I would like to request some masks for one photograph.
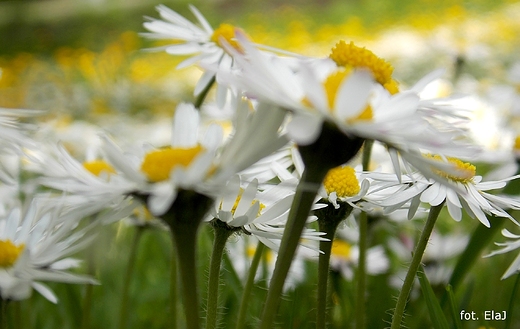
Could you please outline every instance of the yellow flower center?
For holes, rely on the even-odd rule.
[[[0,268],[9,268],[15,264],[20,254],[23,250],[25,246],[24,244],[17,246],[11,241],[9,240],[0,240]]]
[[[360,186],[354,170],[352,167],[345,166],[341,167],[341,166],[332,169],[328,172],[324,180],[323,184],[328,195],[329,193],[336,192],[337,197],[349,197],[354,196],[358,194],[360,190]]]
[[[383,59],[378,57],[371,51],[363,47],[363,48],[357,46],[351,41],[348,45],[344,40],[340,40],[332,49],[330,57],[337,65],[342,67],[365,68],[369,69],[372,73],[377,82],[381,84],[391,92],[396,90],[397,86],[397,83],[393,81],[392,77],[393,69],[392,65]]]
[[[347,242],[337,239],[335,239],[332,244],[331,256],[332,255],[339,258],[341,258],[347,260],[351,259],[351,246]]]
[[[84,168],[94,175],[99,177],[102,172],[104,172],[108,174],[115,174],[116,172],[114,168],[109,164],[106,162],[102,160],[93,160],[95,161],[84,162],[83,164]]]
[[[520,151],[520,135],[515,138],[514,146],[514,150],[516,151]]]
[[[160,182],[169,179],[171,170],[177,166],[188,167],[193,160],[204,148],[199,145],[191,148],[173,148],[169,147],[152,151],[146,154],[146,155],[141,166],[141,170],[147,177],[150,182]]]
[[[467,183],[471,181],[476,174],[476,166],[470,163],[464,162],[456,158],[451,157],[447,157],[447,161],[452,164],[455,165],[460,172],[460,174],[458,175],[449,174],[440,170],[436,169],[433,170],[436,174],[440,176],[456,182]],[[426,157],[439,161],[443,161],[442,157],[438,155],[427,154]]]
[[[223,48],[223,46],[220,41],[220,37],[222,37],[235,49],[240,51],[241,49],[235,38],[235,33],[236,27],[230,24],[221,24],[213,33],[211,36],[210,40],[218,45],[222,48]]]

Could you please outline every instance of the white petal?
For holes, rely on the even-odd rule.
[[[173,125],[171,145],[175,148],[191,148],[197,146],[198,132],[200,120],[199,112],[194,108],[193,104],[181,103],[176,108],[173,120]]]
[[[288,122],[287,128],[288,134],[290,138],[300,145],[307,145],[313,143],[319,136],[321,132],[322,120],[320,117],[312,115],[295,115],[289,123]]]
[[[44,297],[51,302],[55,304],[58,302],[57,296],[54,294],[52,290],[45,285],[41,283],[36,282],[32,282],[32,287],[37,291]]]
[[[356,117],[367,106],[368,98],[372,92],[374,85],[374,81],[372,75],[369,71],[362,69],[356,70],[347,77],[341,84],[338,90],[334,104],[334,111],[335,115],[340,121],[344,121],[347,119]]]

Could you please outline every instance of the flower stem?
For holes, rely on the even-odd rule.
[[[234,231],[228,227],[228,225],[217,219],[212,221],[212,225],[214,230],[214,235],[213,248],[211,256],[208,283],[207,305],[206,322],[206,329],[215,329],[217,325],[218,295],[218,290],[220,278],[220,272],[223,253],[227,241],[229,237]]]
[[[209,91],[215,82],[216,80],[215,76],[213,76],[213,77],[208,83],[206,86],[197,97],[194,103],[194,107],[197,109],[199,109],[203,103],[209,92]]]
[[[170,228],[170,232],[172,237],[177,258],[177,267],[180,273],[181,287],[187,329],[200,329],[199,302],[196,265],[196,257],[197,235],[199,226],[207,211],[214,201],[208,197],[192,191],[180,190],[175,201],[167,213],[161,216],[166,222]],[[172,269],[176,268],[172,263]]]
[[[329,268],[332,246],[335,233],[340,221],[330,222],[332,221],[322,221],[318,220],[319,227],[319,231],[326,234],[322,237],[329,239],[329,241],[320,241],[320,251],[323,252],[319,255],[318,266],[317,309],[317,316],[316,329],[325,329],[327,320],[327,311],[329,304],[328,282],[329,274]]]
[[[10,301],[5,300],[2,298],[0,298],[0,329],[6,329],[8,328],[7,313],[7,303]]]
[[[177,329],[177,299],[178,287],[177,283],[178,279],[176,261],[175,243],[172,247],[173,248],[170,263],[170,302],[169,300],[170,306],[170,318],[169,329]]]
[[[391,329],[397,329],[401,328],[404,312],[408,297],[412,288],[413,284],[425,250],[436,221],[444,205],[444,200],[442,203],[436,206],[431,206],[428,217],[413,254],[411,263],[409,267],[401,290],[397,301],[392,320]]]
[[[126,327],[126,323],[128,316],[129,289],[132,276],[134,271],[137,254],[138,247],[140,239],[144,230],[143,227],[138,226],[135,233],[133,241],[131,246],[129,258],[125,275],[121,297],[121,305],[119,321],[119,329],[122,329]]]
[[[238,316],[237,322],[236,329],[240,329],[244,328],[245,323],[246,319],[247,308],[249,299],[254,283],[255,276],[261,260],[263,252],[265,248],[264,244],[259,241],[249,270],[247,280],[243,292],[240,306]]]
[[[260,329],[271,329],[276,314],[286,277],[290,267],[304,227],[316,194],[324,177],[328,170],[316,172],[306,168],[303,173],[301,180],[297,187],[281,243],[269,289],[262,316],[261,321]]]
[[[366,267],[367,245],[368,220],[366,212],[361,212],[359,219],[359,256],[358,260],[357,281],[356,321],[356,329],[364,329],[366,326],[365,310],[366,302],[365,298],[366,284]]]
[[[13,306],[14,306],[14,327],[15,329],[19,329],[24,328],[23,322],[22,319],[21,301],[16,301]]]
[[[364,329],[366,326],[365,308],[366,302],[365,298],[366,286],[366,262],[368,243],[368,220],[366,212],[361,212],[359,219],[359,251],[357,275],[357,290],[356,313],[356,329]],[[362,165],[363,171],[367,171],[369,168],[372,148],[374,141],[372,140],[365,140],[362,156]]]

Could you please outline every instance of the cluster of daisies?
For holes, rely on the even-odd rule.
[[[170,214],[194,206],[176,202],[187,191],[210,198],[211,204],[201,221],[241,234],[244,238],[243,249],[253,238],[277,252],[285,232],[285,226],[295,199],[297,185],[317,192],[300,239],[298,255],[313,257],[320,253],[318,242],[328,240],[312,223],[333,213],[355,226],[355,218],[362,212],[375,216],[410,219],[427,212],[429,206],[445,205],[451,217],[460,222],[463,211],[487,227],[493,225],[493,217],[504,217],[519,224],[507,211],[520,209],[520,198],[497,193],[510,181],[520,177],[512,175],[495,181],[485,181],[470,162],[485,151],[475,146],[468,134],[469,123],[464,112],[453,105],[456,98],[424,98],[423,89],[442,75],[443,71],[434,71],[407,89],[393,75],[393,66],[369,50],[340,40],[325,58],[312,58],[254,43],[244,31],[225,23],[214,30],[198,10],[191,6],[196,24],[164,6],[158,6],[161,19],[149,18],[144,25],[149,32],[141,34],[147,38],[172,40],[174,44],[154,49],[178,56],[188,56],[178,67],[197,65],[203,72],[194,91],[196,103],[181,103],[174,109],[170,142],[166,145],[152,145],[143,141],[130,145],[106,133],[100,133],[95,147],[83,156],[72,155],[61,142],[32,138],[38,134],[38,127],[21,122],[26,116],[38,116],[36,111],[0,109],[0,115],[2,200],[0,206],[0,295],[3,300],[27,299],[33,288],[52,302],[58,299],[41,281],[96,284],[95,279],[70,272],[81,263],[69,257],[89,245],[99,227],[130,217],[136,225],[160,225]],[[339,233],[332,247],[332,265],[350,279],[353,275],[352,264],[357,262],[356,236],[349,233]],[[389,265],[382,248],[376,246],[368,252],[368,271],[375,274],[386,271]],[[326,167],[323,183],[307,181],[308,171]],[[520,247],[520,237],[508,231],[503,233],[511,241],[499,253]],[[363,165],[356,155],[370,149],[367,141],[373,142],[372,161]],[[232,123],[232,128],[206,118],[211,111]],[[520,264],[517,258],[504,277],[519,271]],[[214,86],[216,90],[214,104],[205,100]]]

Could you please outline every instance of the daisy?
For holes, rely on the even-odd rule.
[[[197,19],[199,26],[191,22],[174,11],[163,5],[155,7],[162,19],[156,19],[150,18],[143,25],[151,33],[141,33],[142,36],[152,39],[162,39],[171,40],[176,43],[155,49],[164,50],[171,55],[193,55],[180,63],[177,67],[179,69],[198,63],[204,65],[217,65],[222,71],[229,71],[233,65],[233,61],[232,57],[228,55],[222,46],[222,39],[227,40],[228,43],[238,48],[238,44],[234,40],[234,35],[235,27],[229,24],[221,24],[215,31],[201,13],[192,5],[189,6],[190,10]],[[200,94],[214,82],[216,76],[215,72],[205,71],[199,80],[194,90],[195,97]],[[217,85],[217,102],[221,108],[225,102],[227,89]]]
[[[226,181],[234,174],[281,147],[288,141],[278,131],[284,117],[284,112],[280,110],[276,111],[272,106],[260,104],[255,112],[245,114],[247,104],[241,104],[237,112],[242,115],[238,120],[232,137],[222,147],[222,131],[219,125],[211,125],[203,130],[200,126],[200,113],[190,104],[180,104],[174,114],[172,137],[170,146],[162,148],[147,147],[139,154],[132,155],[123,153],[107,136],[103,137],[105,141],[104,149],[107,160],[125,179],[133,184],[134,188],[127,193],[148,197],[147,206],[154,216],[160,216],[168,210],[175,199],[180,189],[191,190],[207,195],[214,196]]]
[[[222,196],[218,198],[213,209],[210,210],[208,220],[218,220],[228,225],[229,229],[234,230],[241,230],[246,233],[254,236],[264,244],[277,252],[283,234],[286,221],[294,196],[294,182],[289,182],[281,183],[260,191],[258,188],[258,182],[256,179],[249,183],[243,188],[238,174],[230,180],[222,192]],[[318,241],[323,239],[319,237],[323,234],[312,229],[305,229],[302,235],[302,245],[311,249],[317,251],[317,247],[312,245],[313,241]],[[313,209],[318,209],[323,208],[323,205],[314,203]],[[309,216],[308,221],[311,222],[316,220],[316,216]]]
[[[94,236],[88,233],[89,227],[79,230],[74,230],[78,217],[84,216],[85,212],[70,212],[64,216],[57,207],[52,211],[43,211],[37,205],[38,201],[33,201],[25,214],[18,208],[12,209],[8,216],[0,219],[0,290],[1,298],[5,300],[19,300],[28,298],[33,288],[51,302],[56,303],[58,298],[48,287],[38,281],[52,281],[68,283],[92,284],[96,283],[92,278],[70,273],[68,270],[79,266],[80,261],[67,257],[91,243]]]
[[[46,149],[42,145],[44,152],[27,151],[28,169],[41,175],[37,180],[41,185],[67,193],[60,198],[46,196],[46,205],[50,210],[57,205],[57,201],[65,207],[74,208],[87,207],[94,213],[104,211],[106,216],[109,211],[113,216],[104,217],[108,220],[105,224],[127,217],[136,205],[127,194],[136,188],[134,184],[116,172],[114,168],[105,160],[96,158],[81,162],[72,157],[62,145],[58,144]]]
[[[359,175],[355,170],[355,169],[349,166],[341,166],[329,170],[318,193],[319,196],[333,205],[335,209],[341,208],[339,202],[348,203],[349,205],[354,207],[354,203],[362,199],[368,191],[370,185],[368,180],[364,179],[360,186],[359,181]]]
[[[19,118],[24,117],[33,116],[39,113],[38,111],[17,109],[12,109],[0,108],[0,154],[11,154],[16,153],[21,154],[21,148],[34,148],[36,144],[31,138],[27,136],[26,132],[35,129],[35,126],[28,124],[19,122]],[[6,168],[4,163],[0,160],[0,180],[7,183],[14,184],[15,180],[10,173],[10,171]]]
[[[434,161],[447,161],[458,167],[462,175],[455,175],[435,169],[437,175],[442,178],[442,183],[428,178],[418,172],[407,176],[407,181],[403,184],[399,182],[393,185],[389,184],[386,189],[382,189],[378,192],[382,198],[378,201],[373,193],[371,201],[381,206],[396,209],[410,202],[409,219],[413,216],[421,201],[436,207],[445,201],[450,216],[457,221],[462,220],[462,208],[471,218],[477,218],[484,226],[489,227],[490,223],[486,215],[491,215],[508,218],[518,225],[517,221],[504,210],[507,209],[520,209],[520,201],[513,197],[491,194],[486,191],[503,188],[509,181],[519,178],[520,176],[513,176],[497,181],[483,181],[482,176],[476,175],[476,168],[473,164],[449,157],[444,160],[439,155],[424,155]]]
[[[470,238],[466,234],[455,233],[443,235],[436,231],[434,231],[429,239],[428,248],[426,249],[422,259],[427,276],[432,284],[444,284],[448,282],[455,265],[456,258],[464,251]],[[388,242],[389,249],[404,263],[409,262],[413,251],[413,240],[408,236],[403,234],[398,238],[391,238]],[[401,274],[398,276],[405,276]]]
[[[359,262],[359,247],[356,245],[341,239],[335,238],[332,244],[330,264],[330,268],[335,271],[340,272],[345,279],[352,280],[358,264]],[[385,254],[383,246],[373,246],[367,250],[366,263],[367,273],[371,275],[377,275],[385,273],[389,268],[389,261]]]
[[[296,67],[288,65],[279,57],[267,56],[255,48],[238,30],[235,37],[241,45],[241,53],[228,46],[228,51],[232,53],[238,68],[231,73],[222,72],[222,79],[246,91],[246,94],[278,105],[292,112],[292,118],[287,127],[288,136],[299,145],[306,145],[314,142],[320,134],[324,122],[328,122],[348,136],[377,140],[385,143],[396,159],[400,156],[422,170],[429,171],[429,175],[436,177],[429,167],[436,166],[443,170],[455,170],[454,165],[444,162],[433,162],[418,156],[418,149],[424,149],[438,153],[471,156],[477,151],[466,144],[453,142],[463,133],[458,129],[453,128],[447,120],[441,120],[449,112],[445,109],[437,115],[430,113],[444,108],[430,106],[429,111],[419,110],[422,105],[420,98],[415,90],[399,92],[392,77],[389,64],[364,48],[355,47],[339,48],[330,58],[317,60],[300,60]],[[342,62],[335,62],[334,57],[342,58],[340,51],[351,51]],[[430,123],[432,117],[437,121],[435,126]],[[441,122],[445,126],[437,127]]]

